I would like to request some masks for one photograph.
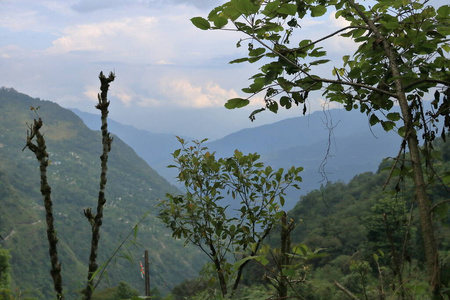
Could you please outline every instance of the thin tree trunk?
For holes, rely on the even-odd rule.
[[[434,295],[437,299],[440,294],[440,274],[438,254],[431,212],[431,204],[426,191],[426,184],[424,179],[423,168],[421,163],[420,150],[418,138],[413,126],[413,117],[404,91],[400,73],[396,61],[396,54],[387,40],[380,32],[376,26],[358,7],[352,0],[346,0],[356,11],[373,32],[378,40],[380,40],[386,55],[389,61],[395,85],[397,98],[399,103],[406,132],[405,138],[408,144],[413,172],[413,178],[415,189],[415,197],[418,204],[421,225],[422,235],[426,257],[429,280]],[[412,100],[416,102],[421,100]]]
[[[278,290],[280,299],[285,299],[288,295],[288,284],[287,279],[285,275],[283,275],[283,267],[289,265],[289,258],[288,254],[290,250],[291,239],[290,238],[290,232],[293,227],[293,223],[288,225],[286,212],[285,211],[281,219],[281,230],[280,239],[281,245],[280,274],[280,278]]]

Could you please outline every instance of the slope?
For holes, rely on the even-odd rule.
[[[29,106],[39,108],[37,112],[44,122],[43,130],[52,163],[49,168],[49,181],[52,187],[55,219],[60,241],[59,245],[66,291],[72,299],[81,288],[87,275],[86,265],[89,248],[90,228],[82,213],[84,208],[95,207],[100,173],[99,169],[101,148],[99,132],[90,131],[76,115],[52,102],[34,99],[9,88],[1,88],[0,93],[0,126],[2,130],[0,137],[0,204],[2,208],[0,216],[0,234],[6,238],[1,245],[12,250],[13,286],[28,290],[41,299],[51,299],[53,294],[50,277],[45,230],[45,219],[39,187],[38,164],[30,150],[21,151],[25,144],[27,127],[26,122],[31,122],[36,116]],[[103,284],[115,285],[123,279],[142,292],[144,283],[140,277],[138,263],[145,249],[149,249],[153,275],[152,286],[164,290],[183,280],[196,274],[203,262],[197,251],[191,248],[184,248],[182,242],[173,240],[168,232],[155,217],[157,200],[169,192],[176,193],[177,189],[171,185],[151,168],[128,146],[116,137],[111,151],[106,195],[107,203],[101,234],[99,262],[105,262],[142,216],[149,211],[148,217],[140,224],[136,233],[125,243],[120,256],[131,259],[115,258],[107,272],[109,280],[104,280]],[[110,109],[115,109],[112,102]]]
[[[222,156],[230,156],[236,148],[245,153],[254,152],[261,154],[263,161],[268,165],[285,168],[294,165],[304,167],[302,190],[291,194],[287,204],[289,209],[293,207],[298,200],[299,196],[317,188],[327,181],[349,180],[358,173],[374,171],[383,158],[395,155],[401,142],[397,134],[393,132],[387,133],[377,127],[370,127],[366,116],[358,112],[349,112],[343,109],[334,109],[314,112],[309,115],[279,121],[275,123],[238,131],[218,140],[208,142],[204,144]],[[111,122],[111,131],[123,139],[143,158],[163,176],[175,185],[176,172],[172,169],[167,169],[166,166],[173,163],[170,153],[179,147],[174,135],[157,134],[115,122]],[[98,127],[99,122],[94,115],[76,110],[72,110],[92,129]]]

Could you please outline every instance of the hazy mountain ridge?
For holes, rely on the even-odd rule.
[[[52,187],[55,220],[59,238],[60,259],[63,265],[63,279],[68,298],[72,300],[85,281],[90,239],[90,228],[82,210],[96,205],[100,170],[101,138],[100,133],[89,130],[77,115],[52,102],[31,98],[12,89],[1,88],[0,93],[0,127],[0,201],[2,209],[0,216],[0,234],[5,240],[1,241],[3,247],[11,249],[13,286],[30,290],[32,294],[43,299],[49,299],[53,297],[45,229],[45,219],[42,198],[39,191],[39,168],[34,154],[27,149],[21,151],[26,141],[27,124],[38,116],[29,107],[39,108],[37,112],[44,122],[43,130],[51,162],[48,170],[49,182]],[[125,259],[117,258],[108,271],[109,282],[114,286],[121,280],[125,280],[141,291],[144,284],[140,276],[138,263],[145,249],[149,250],[153,273],[160,275],[153,278],[153,287],[164,289],[163,279],[173,286],[185,279],[196,275],[203,262],[196,249],[183,247],[183,242],[174,240],[156,217],[158,198],[164,197],[165,193],[178,193],[177,189],[160,176],[151,168],[128,146],[116,137],[113,142],[110,158],[106,196],[105,218],[101,230],[99,264],[105,262],[142,216],[149,211],[149,215],[139,227],[137,237],[142,246],[132,246],[128,240],[122,250],[134,257],[134,265]]]
[[[293,165],[304,167],[302,189],[298,191],[293,191],[288,200],[287,209],[292,208],[298,200],[299,196],[317,188],[327,180],[332,181],[347,181],[357,174],[369,171],[375,171],[383,158],[395,155],[401,142],[397,134],[393,132],[386,133],[380,126],[371,127],[368,122],[367,116],[357,111],[349,112],[343,109],[330,109],[332,110],[317,111],[305,116],[286,119],[275,123],[241,130],[214,141],[208,141],[205,145],[216,152],[220,156],[231,156],[236,148],[245,153],[256,152],[260,154],[263,161],[267,164],[277,168],[281,167],[287,168]],[[175,184],[176,170],[165,167],[173,163],[171,153],[180,146],[176,139],[174,134],[159,134],[125,125],[113,121],[110,130],[124,140],[161,175],[171,182]],[[91,128],[96,124],[91,122],[94,115],[74,110]],[[324,174],[318,172],[324,162],[323,170]]]

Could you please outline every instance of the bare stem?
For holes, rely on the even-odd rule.
[[[53,280],[55,290],[57,295],[57,299],[64,300],[61,270],[61,264],[58,259],[57,246],[58,240],[56,231],[54,225],[54,221],[52,208],[51,189],[47,179],[47,168],[49,164],[48,155],[46,151],[46,143],[44,138],[39,129],[44,125],[40,117],[37,121],[35,118],[33,125],[29,126],[29,131],[27,137],[27,143],[24,149],[28,147],[35,155],[40,164],[40,180],[41,178],[40,186],[41,186],[40,190],[43,197],[46,215],[47,231],[47,237],[49,244],[49,252],[51,263],[51,276]],[[34,144],[32,141],[35,137],[37,144]]]
[[[110,152],[113,139],[108,131],[107,117],[109,112],[108,109],[110,103],[107,99],[107,95],[110,82],[114,81],[115,75],[111,72],[109,77],[104,76],[102,71],[99,76],[101,84],[101,94],[98,95],[98,103],[95,107],[101,111],[101,124],[103,152],[100,157],[101,161],[101,167],[100,186],[97,205],[97,210],[95,216],[92,212],[92,208],[88,208],[83,212],[91,225],[92,232],[91,249],[89,260],[88,275],[86,287],[82,292],[85,300],[90,300],[94,289],[94,278],[99,265],[97,263],[98,245],[100,238],[100,226],[102,225],[103,217],[103,207],[106,202],[105,193],[105,189],[107,181],[106,175],[107,173],[108,153]]]

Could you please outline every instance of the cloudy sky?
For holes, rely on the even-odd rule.
[[[248,78],[257,71],[257,65],[227,63],[245,55],[245,47],[235,48],[236,42],[242,37],[238,33],[226,31],[202,31],[192,25],[189,19],[195,16],[205,16],[216,6],[222,4],[224,0],[12,0],[0,0],[0,86],[12,87],[31,96],[53,101],[67,108],[77,108],[83,111],[95,113],[96,96],[99,89],[98,73],[114,71],[117,76],[110,89],[110,116],[117,121],[154,132],[161,132],[203,138],[215,139],[243,128],[257,126],[287,118],[301,115],[301,109],[282,111],[276,115],[267,112],[259,115],[254,124],[249,121],[248,116],[251,111],[262,106],[257,98],[247,109],[227,110],[223,105],[228,98],[246,95],[239,90],[247,85]],[[302,39],[316,37],[326,30],[342,27],[342,21],[336,20],[331,13],[320,19],[305,18],[302,22]],[[333,57],[342,57],[351,47],[338,37],[327,42],[333,49]],[[318,95],[308,103],[310,111],[320,109],[322,101]]]

